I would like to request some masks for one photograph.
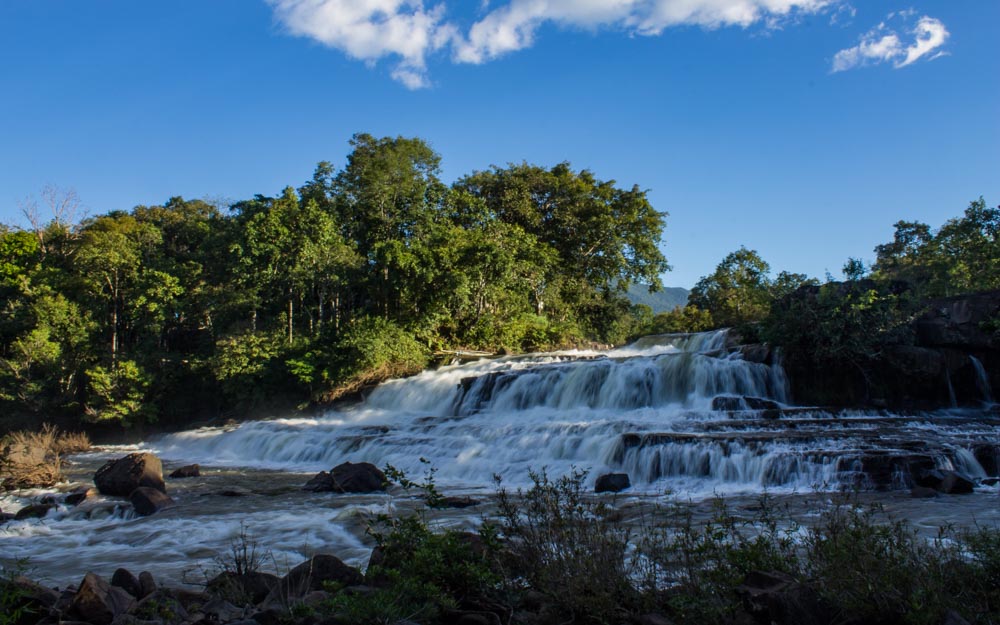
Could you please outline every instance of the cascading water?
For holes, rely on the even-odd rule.
[[[164,436],[139,446],[159,454],[168,468],[197,461],[206,475],[198,481],[168,481],[168,488],[179,507],[145,518],[135,518],[119,500],[104,498],[77,508],[61,506],[42,520],[12,522],[0,527],[2,546],[12,556],[25,556],[59,582],[74,581],[87,569],[149,566],[174,581],[190,574],[190,564],[210,561],[246,523],[275,554],[294,562],[318,550],[336,553],[351,563],[363,564],[369,549],[364,538],[365,515],[390,509],[393,495],[349,496],[305,493],[300,489],[310,474],[347,461],[391,465],[418,479],[431,465],[439,488],[450,494],[492,492],[495,474],[514,487],[529,484],[531,470],[562,476],[576,469],[590,469],[590,480],[607,471],[628,473],[634,493],[656,494],[669,490],[697,500],[718,493],[802,492],[849,487],[886,490],[908,488],[920,471],[954,469],[981,480],[997,474],[1000,463],[1000,419],[993,413],[952,410],[928,414],[836,413],[791,406],[778,354],[747,356],[729,344],[726,331],[645,337],[626,347],[607,351],[573,351],[500,358],[450,366],[378,385],[361,405],[319,416],[246,422],[234,427],[201,429]],[[121,448],[76,458],[75,478],[85,484],[104,459],[125,454]],[[15,511],[31,497],[0,498],[4,512]],[[452,523],[475,523],[476,512],[455,514]]]
[[[989,406],[995,404],[988,375],[981,361],[974,356],[970,355],[969,358],[976,374],[976,384],[979,391],[985,404]]]

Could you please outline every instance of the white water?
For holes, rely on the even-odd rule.
[[[147,518],[135,518],[121,501],[106,497],[77,508],[60,507],[43,520],[17,521],[0,526],[0,553],[28,557],[51,581],[75,581],[89,568],[108,576],[119,565],[148,569],[177,582],[208,569],[244,524],[272,551],[278,571],[318,551],[335,553],[353,564],[364,565],[369,547],[363,532],[367,515],[395,506],[401,493],[356,496],[304,493],[300,487],[313,473],[347,461],[390,464],[419,479],[432,466],[441,491],[482,496],[492,492],[494,475],[502,476],[506,485],[525,486],[533,469],[560,476],[578,468],[589,470],[591,484],[601,472],[628,472],[633,485],[629,493],[653,495],[669,490],[696,501],[716,494],[799,493],[853,486],[902,489],[909,487],[909,463],[957,469],[979,479],[988,475],[974,451],[983,444],[1000,445],[997,421],[959,410],[928,415],[831,414],[818,410],[792,410],[782,367],[749,362],[727,348],[725,332],[648,337],[626,347],[605,352],[574,351],[495,359],[445,367],[381,385],[358,407],[317,416],[247,422],[235,427],[201,429],[164,436],[138,446],[159,453],[167,469],[198,461],[205,475],[199,479],[167,481],[178,507]],[[105,459],[122,456],[133,449],[116,448],[75,459],[74,480],[84,484]],[[38,496],[38,492],[0,498],[0,508],[11,513]],[[475,508],[446,517],[449,524],[475,525],[479,513]],[[225,497],[223,491],[235,488],[246,496]],[[784,410],[748,410],[776,406]]]
[[[989,406],[995,404],[988,375],[981,361],[974,356],[970,355],[969,358],[976,373],[976,384],[979,391],[985,404]]]

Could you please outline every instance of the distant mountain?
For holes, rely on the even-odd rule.
[[[666,287],[655,293],[648,292],[648,285],[633,284],[628,288],[627,296],[633,304],[644,304],[650,306],[655,314],[672,310],[678,306],[686,305],[689,294],[689,290],[678,287]]]

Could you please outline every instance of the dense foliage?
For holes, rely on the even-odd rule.
[[[645,328],[649,310],[632,308],[623,294],[636,280],[657,287],[667,264],[659,248],[664,214],[654,210],[639,187],[622,188],[563,163],[550,168],[521,164],[470,174],[449,187],[439,179],[440,158],[422,139],[358,136],[342,170],[321,162],[305,185],[223,206],[175,197],[158,206],[140,206],[76,221],[56,192],[46,192],[54,213],[46,224],[34,205],[27,212],[31,228],[0,227],[0,405],[5,415],[78,415],[94,422],[135,423],[213,415],[333,398],[388,376],[418,371],[436,349],[523,350],[585,342],[618,343]]]

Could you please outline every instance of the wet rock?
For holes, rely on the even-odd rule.
[[[994,477],[990,477],[988,478],[982,479],[980,483],[985,486],[994,486],[1000,483],[1000,478]]]
[[[918,473],[916,481],[918,485],[934,489],[941,493],[952,494],[963,494],[972,493],[974,488],[974,483],[972,479],[964,475],[954,471],[938,469],[925,469]]]
[[[911,497],[916,498],[934,498],[939,496],[938,491],[932,488],[920,486],[915,486],[917,487],[912,488],[910,492]]]
[[[141,586],[139,581],[131,572],[124,568],[117,568],[113,575],[110,582],[112,586],[120,588],[124,590],[134,597],[139,598],[141,595]]]
[[[712,399],[712,410],[717,411],[743,411],[748,410],[757,411],[780,410],[780,405],[771,400],[749,396],[718,396]]]
[[[93,573],[87,573],[80,585],[69,610],[71,614],[94,625],[110,625],[119,615],[126,614],[135,603],[134,598],[122,589],[111,586],[107,581]]]
[[[57,506],[53,503],[40,503],[27,506],[18,511],[14,517],[15,520],[21,520],[35,518],[42,518],[46,516],[50,510],[55,509]]]
[[[138,597],[143,598],[153,593],[157,590],[157,586],[151,573],[144,571],[139,574],[138,580],[140,593]]]
[[[750,573],[736,591],[743,603],[745,610],[759,622],[770,623],[774,625],[831,625],[837,613],[824,605],[816,592],[810,588],[797,582],[789,575],[779,572],[765,572],[755,571]]]
[[[221,490],[216,493],[218,496],[227,497],[243,497],[251,495],[251,491],[245,489],[235,488],[230,488]]]
[[[198,477],[200,476],[200,464],[192,464],[190,465],[186,465],[175,470],[169,474],[169,477],[176,479]]]
[[[144,516],[148,516],[176,504],[169,496],[158,490],[147,487],[138,487],[129,495],[129,499],[138,515]]]
[[[368,493],[386,490],[386,478],[383,472],[370,463],[356,463],[346,462],[332,469],[329,473],[321,472],[307,482],[303,490],[318,492],[359,493]]]
[[[166,492],[162,471],[162,465],[160,459],[151,453],[134,453],[117,460],[108,461],[105,465],[98,469],[94,476],[94,482],[100,493],[113,496],[128,497],[136,488],[143,487],[152,488],[164,493]]]
[[[330,582],[345,586],[361,585],[364,579],[361,573],[355,568],[348,566],[335,556],[326,554],[319,554],[295,567],[285,576],[281,579],[277,587],[271,591],[265,603],[270,603],[274,600],[293,598],[300,598],[312,591],[324,590],[324,582]]]
[[[96,496],[98,493],[97,489],[85,486],[73,490],[64,497],[64,503],[69,506],[77,506],[90,499]]]
[[[771,354],[771,350],[769,346],[765,344],[748,344],[737,347],[744,361],[761,364],[770,364]]]
[[[211,593],[231,600],[236,599],[255,604],[262,603],[281,580],[278,576],[262,572],[239,574],[231,572],[223,572],[208,582],[206,589]]]
[[[595,485],[595,493],[612,492],[619,492],[630,487],[630,480],[628,475],[624,473],[613,473],[601,475],[597,479]]]
[[[434,508],[444,509],[448,508],[455,509],[462,509],[479,505],[481,502],[470,497],[447,496],[436,500],[431,504]]]

